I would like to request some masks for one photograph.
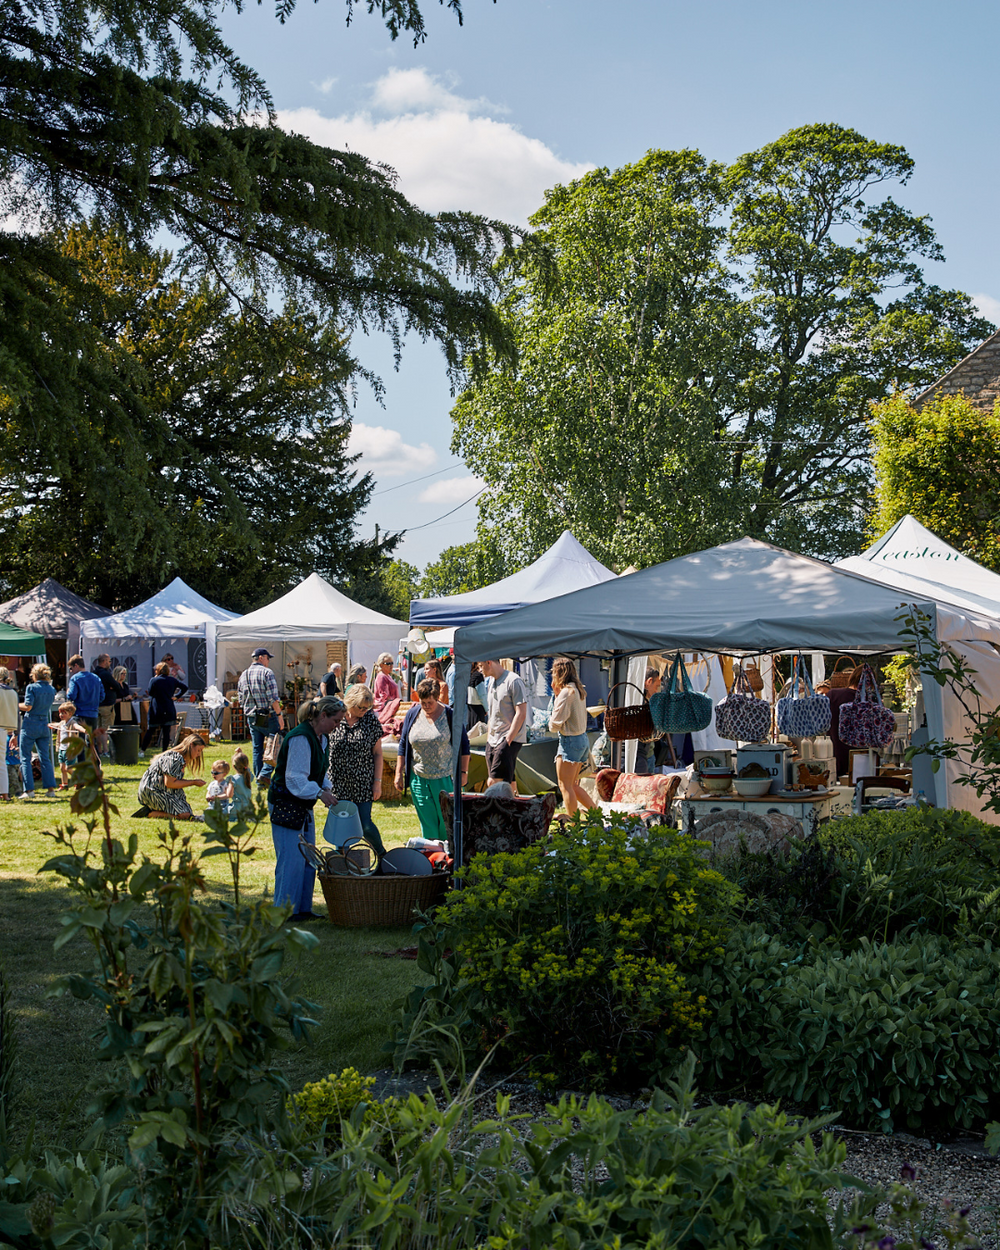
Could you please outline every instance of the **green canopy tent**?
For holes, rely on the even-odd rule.
[[[43,636],[0,621],[0,656],[45,656],[46,644]]]

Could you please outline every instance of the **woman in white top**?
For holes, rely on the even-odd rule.
[[[552,673],[552,686],[555,697],[554,707],[549,719],[549,728],[559,733],[559,744],[555,759],[558,782],[566,812],[571,816],[580,807],[589,808],[595,805],[588,793],[579,783],[579,776],[589,756],[589,741],[586,731],[587,718],[585,689],[580,681],[573,661],[561,656],[554,661]]]

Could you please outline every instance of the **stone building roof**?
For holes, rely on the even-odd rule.
[[[1000,394],[1000,329],[942,377],[921,393],[912,402],[914,407],[919,410],[928,402],[941,395],[954,395],[962,391],[976,409],[991,413]]]

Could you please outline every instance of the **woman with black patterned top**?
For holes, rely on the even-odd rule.
[[[380,834],[372,819],[372,804],[381,798],[383,763],[382,739],[384,730],[373,710],[373,693],[367,685],[353,683],[342,697],[348,712],[330,738],[329,756],[330,764],[329,771],[333,790],[338,799],[353,802],[358,808],[364,835],[379,856],[386,852]]]

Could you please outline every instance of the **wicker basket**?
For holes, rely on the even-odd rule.
[[[424,876],[335,876],[319,874],[319,880],[329,912],[329,919],[332,924],[347,927],[408,927],[414,922],[414,909],[426,909],[440,902],[450,883],[450,876],[442,873]]]
[[[619,682],[609,691],[606,709],[604,715],[604,726],[609,738],[615,741],[636,740],[647,741],[656,737],[656,731],[648,703],[643,692],[631,682]],[[642,695],[641,704],[619,707],[611,707],[612,696],[619,687],[630,685]]]
[[[760,694],[764,687],[764,681],[756,662],[747,661],[743,666],[743,671],[751,690],[755,694]]]
[[[843,656],[838,659],[830,676],[826,679],[826,683],[829,688],[834,689],[846,688],[849,683],[850,674],[856,666],[855,660],[848,656]],[[845,660],[849,662],[850,668],[842,673],[838,671],[839,667]]]

